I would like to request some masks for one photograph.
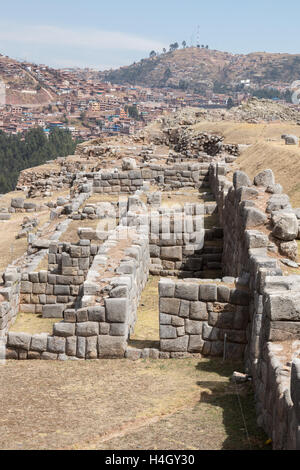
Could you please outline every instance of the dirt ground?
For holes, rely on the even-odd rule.
[[[134,362],[127,360],[70,361],[66,362],[38,361],[8,361],[0,367],[0,391],[1,397],[0,420],[0,449],[6,449],[217,449],[264,449],[267,437],[256,425],[253,397],[250,384],[237,386],[230,383],[229,377],[233,370],[242,370],[240,364],[223,363],[219,360],[189,358],[174,360],[141,360]]]

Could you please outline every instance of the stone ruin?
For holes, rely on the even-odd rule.
[[[300,449],[300,276],[282,272],[288,267],[298,268],[296,242],[300,237],[300,211],[291,207],[289,200],[275,180],[271,170],[262,171],[252,182],[242,171],[235,171],[232,180],[228,178],[230,167],[224,162],[188,160],[184,162],[159,164],[124,162],[124,168],[92,172],[79,172],[67,181],[71,186],[71,197],[54,205],[51,210],[52,221],[63,213],[69,216],[49,242],[40,243],[35,237],[31,237],[29,248],[30,262],[25,269],[10,264],[3,276],[3,283],[0,287],[0,334],[7,359],[45,359],[49,360],[119,358],[137,359],[142,358],[164,359],[185,357],[194,354],[244,360],[246,373],[253,379],[258,422],[272,439],[274,449]],[[137,348],[128,344],[137,320],[137,309],[150,272],[160,277],[158,314],[160,329],[160,348]],[[32,334],[9,331],[19,311],[39,314],[46,318],[58,318],[51,333]],[[188,188],[213,195],[213,202],[187,203],[184,207],[165,207],[160,203],[164,192]],[[95,229],[83,228],[78,230],[80,241],[76,244],[60,242],[58,234],[63,234],[71,220],[87,219],[99,219],[99,227]],[[89,196],[96,193],[128,196],[118,202],[89,204]],[[216,214],[219,222],[210,228],[205,227],[205,215]],[[48,256],[48,270],[35,271],[42,254]],[[115,225],[105,229],[101,222],[117,213]],[[149,186],[155,184],[157,189],[152,193]],[[217,245],[207,245],[207,241],[217,241]]]

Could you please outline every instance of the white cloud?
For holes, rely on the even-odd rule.
[[[86,30],[77,30],[47,25],[42,26],[14,25],[5,23],[0,26],[0,40],[3,41],[17,42],[29,44],[47,45],[65,47],[63,46],[80,47],[84,47],[95,50],[127,50],[136,51],[161,50],[165,45],[155,40],[149,39],[126,33],[121,32],[105,31],[92,29]]]

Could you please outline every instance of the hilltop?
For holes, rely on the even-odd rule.
[[[178,87],[200,91],[208,87],[212,89],[220,87],[225,84],[227,88],[231,89],[243,80],[248,80],[261,86],[267,83],[292,83],[300,74],[300,55],[283,54],[275,53],[256,52],[245,55],[212,50],[204,48],[188,47],[141,60],[140,62],[114,70],[101,73],[101,77],[114,83],[137,85],[151,87]]]

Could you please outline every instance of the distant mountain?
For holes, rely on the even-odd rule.
[[[192,89],[200,92],[208,87],[217,91],[227,88],[231,90],[239,84],[241,80],[249,79],[254,83],[261,85],[268,83],[291,83],[296,80],[300,79],[300,55],[258,52],[242,55],[236,55],[229,53],[203,48],[189,47],[143,59],[137,63],[114,70],[107,71],[100,73],[100,77],[113,83],[137,85],[149,87],[178,87],[184,89]]]

